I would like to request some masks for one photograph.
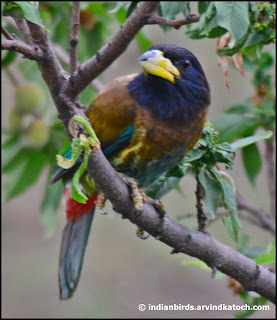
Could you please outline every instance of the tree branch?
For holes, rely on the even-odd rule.
[[[112,40],[96,53],[92,58],[85,62],[79,67],[77,72],[72,75],[68,84],[64,91],[64,94],[73,100],[88,84],[102,72],[117,58],[122,54],[139,31],[147,22],[148,17],[157,10],[159,3],[158,1],[143,1],[138,4],[136,8],[129,17]]]
[[[158,24],[172,27],[176,29],[179,29],[182,25],[186,25],[191,23],[198,22],[200,18],[200,16],[193,14],[188,15],[186,18],[178,20],[174,20],[166,19],[165,18],[160,16],[156,13],[153,13],[149,18],[147,22],[148,25]]]
[[[220,243],[208,235],[198,231],[192,230],[187,227],[168,217],[167,226],[159,240],[163,242],[176,250],[197,258],[203,261],[213,269],[217,269],[240,282],[244,289],[254,291],[265,297],[274,303],[275,300],[275,275],[265,267],[260,265],[258,266],[255,262],[230,248]],[[130,192],[126,184],[121,180],[116,172],[111,166],[100,149],[91,154],[87,170],[103,193],[108,197],[112,204],[115,211],[120,212],[124,218],[128,218],[132,222],[153,236],[155,236],[161,222],[159,215],[152,206],[147,203],[143,205],[142,215],[137,216],[133,201],[130,196]]]
[[[11,34],[2,26],[1,27],[1,33],[9,40],[13,40],[16,38]]]
[[[15,22],[18,29],[21,33],[23,37],[27,44],[31,45],[33,44],[32,39],[29,28],[25,19],[14,19]],[[11,20],[8,21],[11,23]]]
[[[37,46],[31,46],[25,43],[19,39],[15,39],[13,40],[2,40],[1,45],[1,49],[4,50],[8,50],[18,52],[22,54],[28,58],[32,60],[40,61],[44,59],[45,59],[45,55],[43,51]]]
[[[40,26],[29,21],[27,21],[30,30],[30,34],[32,38],[32,42],[37,46],[41,48],[45,53],[46,58],[42,61],[39,61],[38,63],[42,76],[44,80],[48,86],[51,94],[53,98],[54,102],[57,98],[62,86],[67,78],[65,72],[62,68],[60,64],[52,50],[50,42],[46,31],[40,27]]]
[[[79,1],[73,1],[72,8],[71,32],[70,47],[70,72],[72,73],[77,70],[78,60],[77,55],[78,57],[77,43],[78,45],[78,37],[80,22],[80,5]]]
[[[69,57],[68,55],[60,45],[55,43],[52,43],[52,46],[55,53],[60,60],[66,64],[69,65]],[[104,89],[105,85],[98,79],[95,79],[89,84],[98,91],[100,91]]]
[[[201,185],[197,174],[196,173],[196,178],[197,186],[195,194],[196,194],[196,201],[197,215],[198,227],[198,231],[205,232],[205,223],[207,219],[207,218],[203,210],[202,200],[201,191]]]
[[[248,201],[244,198],[237,192],[236,195],[236,199],[238,207],[238,209],[244,209],[253,214],[259,220],[263,227],[275,233],[276,229],[275,222],[269,218],[263,210],[258,208],[252,203]]]

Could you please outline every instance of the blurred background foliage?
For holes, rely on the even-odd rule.
[[[194,167],[204,190],[204,206],[211,215],[208,221],[212,224],[220,215],[219,194],[224,194],[223,189],[218,192],[216,207],[212,206],[216,187],[209,172],[203,176],[203,165],[207,159],[201,150],[207,150],[207,143],[212,132],[219,132],[209,150],[215,152],[214,145],[220,145],[220,157],[215,157],[211,167],[217,162],[218,171],[222,172],[223,168],[219,163],[227,163],[228,156],[220,143],[232,145],[238,139],[254,136],[268,130],[275,132],[275,83],[273,83],[273,72],[275,65],[275,48],[270,44],[275,43],[275,5],[268,2],[216,2],[202,1],[197,3],[185,2],[168,2],[162,1],[159,8],[159,15],[167,19],[178,19],[186,17],[191,13],[200,14],[200,21],[176,30],[167,26],[146,26],[138,33],[134,41],[136,47],[127,50],[126,65],[123,58],[113,65],[81,93],[80,102],[88,107],[100,88],[117,76],[138,71],[134,60],[154,42],[172,42],[186,47],[197,55],[205,70],[212,61],[216,61],[216,53],[223,71],[216,83],[225,82],[229,87],[228,78],[237,77],[236,73],[247,74],[246,81],[251,82],[252,88],[244,91],[242,100],[235,87],[231,99],[227,100],[224,107],[212,104],[211,118],[214,129],[208,130],[197,148],[182,165],[164,175],[150,191],[154,195],[160,192],[164,194],[175,188],[170,194],[172,203],[176,206],[176,199],[184,198],[188,186],[193,192],[194,184],[184,182],[188,166],[193,166],[193,161],[200,159]],[[49,188],[48,181],[56,163],[56,157],[66,137],[49,92],[40,75],[36,62],[26,59],[14,52],[3,52],[2,57],[2,87],[12,91],[10,99],[4,92],[3,105],[10,105],[3,112],[2,134],[3,138],[2,151],[2,172],[4,176],[4,202],[14,203],[18,197],[39,181],[42,174],[49,177],[44,179],[44,191],[40,188],[40,210],[37,206],[35,211],[41,213],[41,220],[47,234],[53,236],[58,220],[56,213],[59,207],[63,188],[61,182]],[[65,70],[69,71],[68,63],[70,24],[72,2],[64,1],[51,2],[47,1],[40,2],[38,11],[35,2],[27,2],[3,1],[2,6],[2,25],[10,32],[21,38],[11,17],[28,19],[43,26],[48,31],[55,52]],[[90,58],[113,36],[135,8],[138,2],[124,1],[120,2],[81,2],[78,56],[80,64]],[[266,183],[264,141],[251,140],[251,144],[246,144],[237,154],[244,169],[244,174],[249,182],[248,193],[253,194],[258,183]],[[264,240],[253,245],[253,234],[243,234],[243,227],[240,236],[233,236],[239,242],[230,244],[244,254],[254,259],[260,257],[259,263],[271,263],[275,260],[272,238],[266,235]],[[82,304],[87,306],[83,316],[112,316],[106,309],[93,304],[89,308],[90,294],[89,290]],[[265,304],[265,300],[242,291],[237,284],[229,280],[228,286],[246,302],[250,304]],[[240,186],[240,180],[232,179],[230,171],[228,176],[223,175],[233,200],[235,188],[244,191],[245,185]],[[213,85],[214,67],[206,72],[213,91],[213,95],[222,95],[221,103],[224,99],[226,87]],[[121,302],[110,309],[117,310],[119,316],[143,316],[137,312],[137,305],[120,311]],[[184,217],[175,216],[190,226],[195,227],[194,222],[189,221],[189,212],[194,211],[195,199],[188,199],[184,201],[190,203]],[[201,52],[197,52],[197,38],[212,54],[202,63]],[[191,265],[203,267],[198,260],[178,258],[185,265]],[[101,291],[100,296],[104,301],[109,292],[99,284],[95,286]],[[37,312],[30,313],[29,309],[24,314],[29,316],[45,314],[39,307]],[[105,278],[109,269],[104,268],[103,281],[109,282],[110,275]],[[274,133],[265,143],[273,145],[275,138]],[[16,315],[11,311],[6,301],[6,315]],[[139,292],[136,301],[144,302]],[[249,316],[250,312],[236,315],[242,317]],[[104,260],[108,265],[111,261],[108,256]],[[181,210],[178,205],[172,212],[177,212]],[[153,249],[156,245],[150,245],[149,255]],[[128,259],[120,252],[120,259]],[[187,289],[180,287],[180,295]],[[197,313],[190,313],[189,317],[196,317]],[[143,243],[140,250],[144,250],[147,244]],[[230,225],[225,224],[230,234]],[[264,210],[270,211],[270,204]],[[228,212],[234,210],[225,206]],[[63,315],[62,310],[55,315]],[[170,303],[166,300],[157,303]],[[9,210],[15,211],[16,205]],[[180,312],[173,316],[182,316]],[[265,233],[261,226],[260,233]],[[11,286],[6,287],[13,292]],[[259,201],[255,204],[260,207]]]

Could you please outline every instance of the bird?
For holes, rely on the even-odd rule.
[[[101,149],[112,166],[119,172],[137,181],[140,187],[144,190],[165,172],[180,162],[188,151],[192,149],[201,136],[207,116],[208,108],[210,104],[210,88],[204,72],[201,65],[193,53],[183,47],[173,44],[155,44],[139,57],[137,62],[143,69],[141,73],[128,75],[117,78],[105,87],[95,98],[86,111],[87,117],[101,143]],[[59,264],[59,276],[60,300],[67,300],[71,298],[77,287],[81,272],[86,247],[95,210],[95,205],[99,192],[92,178],[86,173],[82,176],[81,181],[82,188],[88,199],[86,204],[79,203],[72,199],[70,191],[70,180],[80,164],[80,159],[72,168],[68,169],[57,167],[53,173],[51,180],[51,185],[62,178],[65,184],[64,194],[67,223],[63,231]],[[71,158],[70,144],[62,153],[65,158]]]

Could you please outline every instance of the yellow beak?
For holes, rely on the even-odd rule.
[[[146,52],[138,59],[138,63],[142,66],[146,74],[151,74],[165,79],[173,83],[175,82],[174,76],[180,76],[180,72],[179,71],[172,63],[169,59],[165,58],[162,51],[158,50],[151,50]]]

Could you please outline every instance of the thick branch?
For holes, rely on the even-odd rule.
[[[213,269],[217,269],[240,282],[245,290],[255,291],[273,302],[275,301],[275,275],[264,266],[258,266],[255,262],[230,248],[218,242],[210,236],[198,231],[194,231],[172,219],[168,218],[167,226],[159,240],[173,248],[181,252],[197,258],[203,261]],[[111,166],[101,151],[98,150],[91,154],[89,161],[88,171],[98,186],[109,199],[112,203],[114,209],[142,229],[154,236],[161,225],[159,215],[152,206],[147,203],[144,204],[142,214],[138,217],[128,188],[124,182],[120,179],[116,172]]]
[[[160,16],[156,13],[153,13],[149,19],[148,18],[147,24],[151,25],[156,24],[158,24],[172,27],[176,29],[179,29],[182,25],[186,25],[191,23],[198,22],[200,18],[200,16],[193,14],[188,15],[186,18],[178,20],[174,20],[166,19]]]
[[[38,63],[42,76],[44,80],[47,84],[54,100],[56,99],[66,78],[66,75],[52,50],[48,35],[46,31],[38,25],[27,21],[32,39],[32,42],[37,46],[41,48],[45,53],[46,57],[43,61],[39,61]]]
[[[269,218],[263,210],[258,208],[252,203],[248,201],[244,198],[237,192],[236,195],[237,204],[239,209],[244,209],[251,213],[256,217],[257,217],[263,227],[268,229],[274,232],[276,231],[276,227],[274,221]]]
[[[77,95],[95,78],[102,72],[117,58],[122,54],[138,32],[147,22],[148,17],[158,8],[159,2],[155,1],[154,2],[144,1],[139,3],[136,8],[124,24],[123,24],[118,32],[112,40],[100,50],[89,60],[83,63],[71,77],[67,87],[64,92],[64,94],[74,100]]]
[[[45,59],[45,55],[43,51],[37,46],[31,46],[18,39],[13,39],[15,40],[2,40],[1,47],[2,50],[8,50],[17,52],[21,53],[28,58],[32,60],[40,61],[44,59]]]
[[[77,46],[78,42],[78,37],[80,21],[80,5],[79,1],[74,1],[72,7],[72,14],[71,29],[71,33],[70,38],[71,36],[70,43],[70,72],[72,73],[77,70],[78,60],[77,56],[78,56]]]

